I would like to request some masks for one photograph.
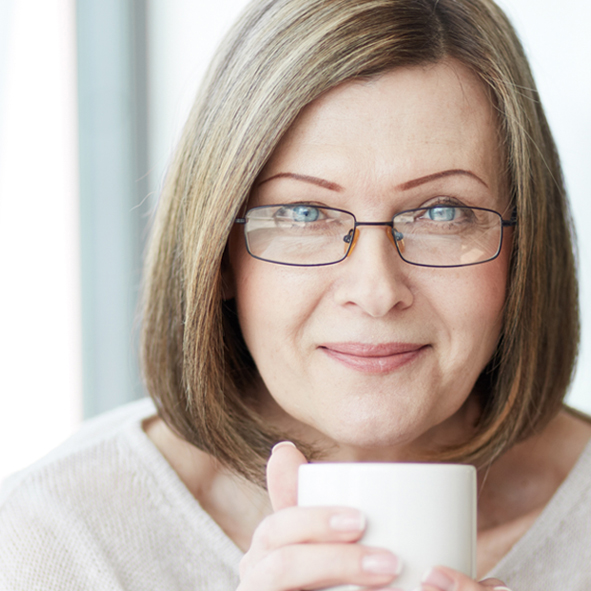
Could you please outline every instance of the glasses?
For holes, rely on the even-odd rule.
[[[272,263],[294,266],[324,266],[341,262],[351,254],[355,247],[361,226],[384,226],[388,237],[404,261],[410,264],[428,267],[459,267],[483,263],[495,259],[499,254],[502,243],[504,227],[515,226],[517,222],[515,210],[510,220],[504,220],[500,213],[489,209],[442,204],[399,212],[391,221],[379,222],[359,222],[351,212],[338,209],[298,203],[255,207],[248,210],[243,218],[236,218],[235,223],[243,224],[247,250],[255,258]]]

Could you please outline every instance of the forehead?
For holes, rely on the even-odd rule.
[[[352,186],[361,183],[402,183],[443,170],[462,169],[471,170],[486,182],[493,192],[499,192],[502,170],[497,118],[490,96],[482,82],[468,68],[453,60],[418,67],[394,69],[372,79],[347,81],[327,92],[304,108],[275,151],[260,178],[284,172],[293,172],[317,176]]]

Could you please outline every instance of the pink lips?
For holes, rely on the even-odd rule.
[[[391,372],[416,359],[428,347],[424,345],[411,343],[396,343],[370,344],[347,342],[343,343],[323,343],[319,348],[333,359],[352,369],[368,373],[386,373]]]

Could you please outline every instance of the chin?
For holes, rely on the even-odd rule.
[[[328,449],[334,449],[335,444],[340,450],[348,450],[342,457],[339,453],[339,459],[354,461],[408,461],[417,460],[433,452],[443,444],[453,444],[457,439],[458,433],[464,433],[462,413],[452,408],[426,409],[424,404],[419,406],[386,410],[382,406],[372,413],[372,409],[349,408],[348,412],[336,413],[329,417],[315,421],[311,425],[315,432],[315,441],[320,448],[324,447],[323,441],[328,443]]]
[[[336,443],[339,447],[356,448],[377,453],[392,451],[396,449],[413,447],[413,442],[422,435],[423,430],[418,428],[417,424],[411,425],[404,421],[400,422],[395,420],[385,421],[383,415],[372,419],[366,419],[351,421],[344,421],[330,426],[322,430],[326,437]]]

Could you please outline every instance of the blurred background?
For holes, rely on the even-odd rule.
[[[202,75],[220,39],[247,1],[237,0],[0,0],[0,479],[34,461],[72,434],[83,420],[143,395],[136,359],[137,338],[136,303],[146,228],[172,151]],[[591,414],[591,233],[585,224],[591,217],[591,4],[586,0],[501,0],[525,43],[562,157],[579,237],[583,340],[578,372],[568,399],[571,405]]]

